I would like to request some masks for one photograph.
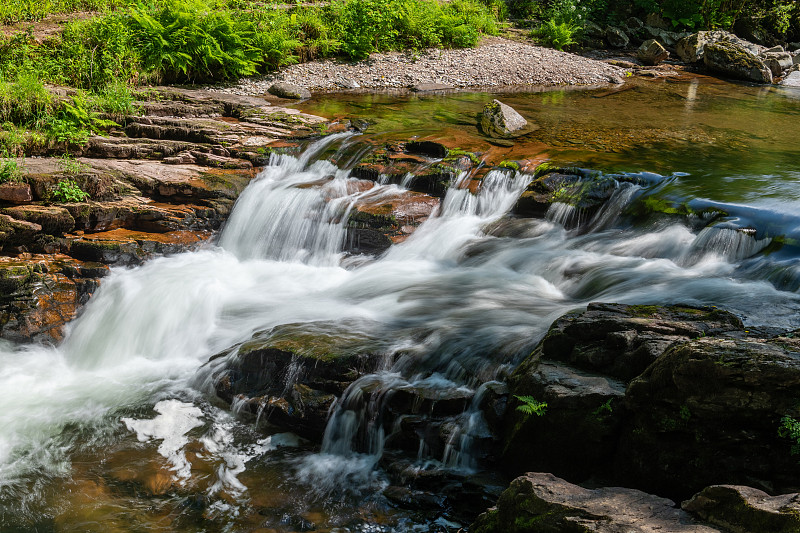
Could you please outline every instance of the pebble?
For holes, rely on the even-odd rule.
[[[447,50],[433,49],[418,53],[396,52],[373,54],[366,60],[352,62],[330,59],[292,65],[265,77],[242,79],[235,85],[227,87],[214,87],[209,90],[241,95],[263,95],[275,81],[285,81],[305,87],[313,91],[330,91],[348,88],[382,89],[391,88],[409,88],[423,84],[436,84],[462,88],[496,88],[525,85],[548,86],[609,84],[625,77],[625,69],[616,66],[565,52],[495,37],[487,38],[476,48]]]

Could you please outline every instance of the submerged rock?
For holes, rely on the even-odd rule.
[[[480,116],[480,127],[484,134],[494,137],[505,138],[514,136],[524,132],[528,124],[527,120],[511,107],[495,99],[490,103],[486,104]]]
[[[514,480],[499,498],[496,506],[480,516],[468,531],[475,533],[525,533],[536,532],[649,533],[655,531],[670,533],[721,533],[719,529],[699,524],[689,513],[675,507],[673,501],[632,489],[616,487],[607,487],[591,490],[572,484],[551,474],[543,473],[529,473]]]

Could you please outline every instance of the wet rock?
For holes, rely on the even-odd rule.
[[[681,507],[704,521],[731,531],[745,531],[749,533],[792,533],[800,531],[800,494],[795,493],[775,496],[771,496],[764,492],[747,486],[725,485],[715,485],[704,489],[689,500],[682,503]]]
[[[0,214],[0,249],[5,249],[8,247],[23,245],[31,242],[36,235],[41,232],[42,227],[35,223],[17,220],[8,215]]]
[[[477,533],[519,533],[537,531],[547,532],[648,533],[655,531],[674,533],[720,533],[719,529],[699,524],[686,512],[676,508],[673,501],[632,489],[613,487],[607,487],[591,490],[574,485],[551,474],[539,473],[529,473],[514,480],[499,498],[496,506],[480,516],[468,530]]]
[[[627,481],[639,487],[665,494],[686,495],[714,483],[746,484],[772,491],[795,491],[800,473],[800,464],[790,451],[792,442],[779,436],[778,430],[782,416],[800,417],[797,399],[800,395],[800,342],[792,338],[781,337],[767,340],[713,337],[695,339],[673,347],[662,355],[640,376],[631,382],[626,393],[625,405],[631,415],[625,422],[615,467],[625,473]]]
[[[512,137],[521,132],[528,126],[528,122],[521,115],[508,105],[504,104],[498,100],[493,100],[492,102],[485,105],[481,114],[479,124],[483,133],[489,136],[503,138]]]
[[[379,340],[371,335],[356,332],[364,329],[365,324],[318,322],[309,324],[288,324],[255,334],[252,339],[212,359],[211,364],[212,378],[217,395],[226,402],[235,403],[275,425],[288,429],[304,437],[319,441],[324,431],[331,405],[353,381],[376,365],[376,355],[382,349]]]
[[[654,39],[650,39],[642,44],[637,51],[637,57],[644,65],[657,65],[669,57],[669,53],[659,42]]]
[[[124,229],[115,229],[108,231],[95,233],[72,239],[70,243],[70,255],[80,260],[96,262],[112,265],[136,265],[150,258],[160,255],[167,255],[184,252],[193,249],[209,238],[210,234],[204,232],[178,231],[159,233],[138,232]]]
[[[32,198],[30,186],[26,183],[16,183],[11,182],[0,184],[0,200],[14,204],[20,204],[32,201]]]
[[[627,34],[620,28],[613,26],[608,26],[605,30],[605,39],[609,46],[613,48],[624,48],[628,46],[630,40]]]
[[[773,77],[777,77],[781,75],[782,71],[789,69],[793,64],[793,57],[791,54],[784,52],[763,53],[762,57],[764,62],[771,70]]]
[[[287,82],[277,82],[269,87],[268,92],[281,98],[294,99],[306,99],[311,97],[311,94],[309,90],[303,87]]]
[[[445,146],[440,143],[432,141],[412,141],[406,144],[406,152],[413,154],[423,155],[431,158],[440,159],[447,157],[449,151]]]
[[[0,213],[11,216],[16,219],[31,222],[41,226],[41,231],[50,235],[59,236],[69,232],[75,227],[75,221],[68,210],[62,207],[35,205],[30,205],[26,206],[19,206],[10,208],[0,209]]]

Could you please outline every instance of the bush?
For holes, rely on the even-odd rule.
[[[561,50],[570,45],[576,44],[574,37],[578,29],[576,26],[568,22],[557,23],[554,19],[550,19],[531,33],[532,37],[542,44]]]
[[[20,165],[15,157],[7,151],[3,151],[2,158],[0,158],[0,184],[10,182],[19,182],[23,181],[23,176],[21,170]]]

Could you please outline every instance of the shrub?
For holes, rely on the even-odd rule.
[[[65,203],[83,202],[89,199],[89,194],[85,192],[71,179],[65,179],[58,182],[54,188],[50,192],[50,198],[56,202]]]
[[[786,415],[781,418],[781,422],[778,431],[779,436],[781,437],[790,439],[793,443],[791,449],[791,453],[794,455],[800,454],[800,421],[797,420],[790,416]]]
[[[12,156],[9,152],[4,150],[1,158],[0,159],[0,184],[10,182],[18,182],[23,181],[23,177],[20,166],[16,158]]]
[[[556,23],[554,19],[550,19],[536,29],[530,35],[540,43],[561,50],[571,45],[576,44],[575,35],[578,28],[571,23],[567,22]]]
[[[529,415],[543,416],[546,412],[547,404],[546,402],[540,402],[531,396],[513,396],[522,403],[516,407],[516,410],[522,413]]]

